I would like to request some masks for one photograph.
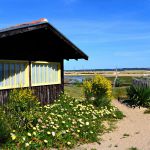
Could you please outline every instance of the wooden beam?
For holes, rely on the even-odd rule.
[[[32,85],[31,80],[31,61],[29,61],[29,87],[30,89]]]

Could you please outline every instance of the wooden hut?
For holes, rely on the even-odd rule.
[[[63,62],[65,58],[66,60],[73,59],[83,59],[88,60],[88,56],[84,53],[78,48],[55,28],[45,19],[40,19],[40,20],[27,23],[21,24],[8,28],[0,30],[0,103],[4,103],[8,96],[9,91],[14,88],[31,88],[37,96],[41,102],[45,103],[49,103],[58,97],[59,94],[63,91],[64,87],[64,69]]]

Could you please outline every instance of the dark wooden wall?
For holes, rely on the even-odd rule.
[[[37,97],[42,104],[51,103],[58,98],[59,95],[63,92],[64,92],[64,70],[63,61],[61,61],[61,84],[50,85],[38,86],[34,86],[30,88],[34,91],[33,92]],[[7,100],[9,93],[12,89],[6,89],[4,90],[0,90],[0,104],[4,104]]]
[[[43,104],[51,103],[55,100],[56,100],[63,90],[63,85],[59,84],[55,84],[57,85],[51,85],[41,86],[37,86],[30,88],[34,91],[33,92],[41,102]]]

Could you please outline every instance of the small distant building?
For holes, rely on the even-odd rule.
[[[40,19],[40,20],[27,23],[21,24],[8,28],[0,30],[0,103],[4,103],[6,100],[11,89],[18,88],[31,88],[42,103],[49,103],[58,97],[59,94],[63,91],[64,87],[64,64],[63,62],[65,58],[66,60],[73,59],[83,59],[88,60],[88,56],[77,47],[48,22],[46,19]]]

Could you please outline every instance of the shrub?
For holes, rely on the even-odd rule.
[[[106,100],[105,104],[109,104],[110,100],[112,97],[112,89],[111,82],[109,80],[102,76],[98,75],[96,75],[93,79],[89,80],[85,80],[83,83],[83,89],[86,100],[92,100],[92,99],[94,100],[94,104],[96,104],[96,106],[100,106],[103,102],[104,105],[104,99]]]
[[[83,90],[86,100],[90,100],[93,95],[92,91],[93,91],[92,87],[92,85],[93,87],[92,82],[93,84],[92,79],[88,79],[88,80],[83,81]]]
[[[38,121],[36,124],[31,123],[29,128],[20,132],[17,128],[16,132],[12,134],[15,138],[13,141],[13,139],[4,147],[7,148],[11,148],[18,149],[16,148],[29,149],[42,149],[54,147],[57,148],[62,149],[65,147],[71,148],[72,147],[77,143],[94,142],[98,140],[101,133],[103,133],[104,127],[102,123],[103,120],[106,120],[106,118],[114,118],[114,119],[118,117],[117,114],[118,109],[112,106],[111,106],[109,110],[106,106],[100,109],[96,107],[96,108],[91,104],[85,104],[84,105],[83,100],[75,99],[66,95],[61,95],[59,99],[51,105],[46,105],[42,107],[39,107],[39,111],[40,113]]]
[[[150,88],[149,88],[142,86],[131,85],[128,89],[127,87],[127,93],[128,97],[132,104],[133,105],[146,107],[150,106]]]
[[[30,89],[15,89],[10,92],[8,97],[8,101],[4,106],[3,108],[5,112],[6,116],[9,120],[11,123],[12,128],[19,128],[20,130],[27,129],[30,123],[34,121],[38,118],[38,111],[35,110],[39,107],[39,103],[36,97],[35,97]],[[36,118],[34,114],[37,114],[37,116]]]
[[[117,87],[113,89],[113,96],[115,99],[122,100],[127,99],[127,92],[126,87]]]
[[[10,132],[11,128],[10,125],[9,120],[6,119],[5,114],[1,108],[0,109],[0,147],[1,145],[1,144],[6,142],[9,138],[10,136]]]
[[[120,87],[121,85],[121,80],[118,78],[116,78],[115,85],[115,87]]]
[[[93,102],[96,107],[101,107],[108,106],[106,107],[110,106],[110,104],[111,100],[105,97],[102,97],[95,99],[94,102]]]

